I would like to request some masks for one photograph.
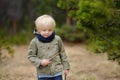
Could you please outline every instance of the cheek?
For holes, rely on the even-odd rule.
[[[40,35],[44,35],[44,32],[40,32]]]
[[[51,35],[53,32],[50,32]]]
[[[52,35],[53,32],[49,32],[49,35]]]

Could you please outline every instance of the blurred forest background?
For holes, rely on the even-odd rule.
[[[14,52],[11,46],[14,45],[20,45],[29,43],[29,42],[32,38],[34,36],[33,33],[34,27],[35,29],[34,21],[37,17],[43,14],[47,14],[51,15],[55,19],[57,24],[56,29],[56,33],[61,36],[64,41],[72,42],[77,43],[75,42],[80,42],[84,43],[88,45],[88,49],[93,51],[98,54],[102,53],[106,53],[108,55],[108,59],[116,61],[120,64],[120,0],[43,0],[0,0],[0,50],[0,62],[2,62],[2,49],[6,49],[13,57],[14,53]]]

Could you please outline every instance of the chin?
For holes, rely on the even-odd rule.
[[[44,36],[44,38],[48,38],[50,36]]]

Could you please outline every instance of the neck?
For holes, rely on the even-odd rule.
[[[35,34],[35,35],[38,39],[40,41],[45,43],[50,42],[55,38],[55,32],[54,32],[47,38],[46,38],[42,36],[39,34]]]

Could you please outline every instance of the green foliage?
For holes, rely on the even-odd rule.
[[[120,0],[114,0],[115,4],[115,8],[116,8],[120,9]]]
[[[64,40],[71,42],[81,42],[85,40],[87,38],[86,33],[85,33],[80,29],[76,26],[64,25],[61,27],[56,29],[56,33],[61,36]]]
[[[55,7],[56,4],[54,4],[58,1],[56,0],[48,0],[44,1],[38,0],[34,0],[35,5],[36,9],[36,12],[38,16],[44,14],[50,14],[51,12],[52,10],[53,12],[53,5]]]
[[[16,35],[11,37],[9,37],[10,39],[8,41],[9,41],[9,43],[11,43],[11,44],[15,44],[15,45],[27,44],[29,41],[30,40],[30,36],[29,36],[30,34],[27,33],[27,32],[23,32],[23,33],[21,32]],[[27,34],[28,34],[28,35]],[[32,35],[32,34],[31,35]]]
[[[92,41],[90,40],[87,41],[88,47],[88,48],[96,53],[104,53],[106,49],[107,45],[105,45],[105,42],[101,40],[97,39]],[[103,45],[103,43],[104,43],[104,44]]]
[[[2,54],[2,49],[4,49],[8,51],[8,54],[12,56],[13,58],[14,52],[14,51],[12,47],[11,47],[9,42],[8,41],[8,34],[6,33],[7,34],[3,34],[7,31],[4,29],[2,30],[0,30],[0,35],[1,33],[0,38],[0,62],[2,62],[2,56],[3,52]]]
[[[79,29],[81,29],[86,33],[88,34],[89,38],[86,42],[87,42],[88,46],[88,48],[92,50],[97,53],[107,53],[108,55],[108,59],[117,61],[120,65],[120,36],[119,38],[120,32],[120,13],[119,0],[79,0],[77,3],[77,0],[68,0],[70,1],[59,0],[58,5],[58,6],[62,8],[62,9],[69,10],[68,14],[73,18],[74,18],[77,23]],[[64,33],[64,30],[60,32],[63,33]],[[73,3],[75,4],[70,4]]]
[[[79,0],[59,0],[57,4],[57,6],[61,8],[66,10],[75,9],[77,5],[75,4],[77,4]]]
[[[17,34],[15,35],[11,33],[8,29],[4,28],[3,27],[0,31],[0,62],[2,60],[2,56],[1,58],[2,54],[5,54],[1,52],[3,51],[1,50],[5,50],[4,49],[8,51],[8,54],[12,56],[13,57],[14,56],[14,52],[13,45],[19,45],[28,43],[29,41],[33,36],[32,37],[33,29],[35,27],[32,26],[33,24],[27,16],[26,19],[24,21],[25,24],[23,25],[20,24],[18,28],[19,29]],[[20,27],[23,26],[25,27]]]
[[[56,21],[58,25],[62,25],[65,21],[66,17],[65,19],[66,13],[66,12],[58,7],[57,8],[57,4],[58,0],[44,0],[46,1],[38,0],[34,0],[35,6],[35,7],[36,16],[39,16],[44,14],[48,14],[52,16]]]
[[[78,6],[79,0],[59,0],[57,4],[57,6],[64,10],[66,10],[67,14],[68,15],[73,18],[76,16],[76,12],[75,12],[78,8]]]
[[[108,59],[118,61],[116,62],[120,63],[120,43],[119,41],[120,39],[119,34],[120,36],[119,30],[120,32],[120,20],[119,16],[120,18],[119,11],[117,15],[115,13],[117,12],[112,10],[114,10],[113,6],[114,6],[113,2],[114,4],[113,0],[107,0],[103,1],[99,0],[81,0],[79,3],[79,10],[77,12],[77,21],[78,19],[77,23],[79,26],[80,27],[85,31],[89,33],[89,41],[88,39],[89,48],[91,48],[94,52],[101,53],[106,52],[108,55]]]
[[[29,41],[33,36],[31,35],[33,35],[33,31],[35,26],[33,24],[34,22],[30,20],[30,19],[27,15],[22,22],[19,22],[17,28],[18,26],[17,30],[18,28],[17,33],[16,35],[10,33],[6,28],[5,32],[4,30],[2,35],[1,33],[2,36],[7,36],[7,41],[9,44],[16,45],[27,44]],[[22,23],[22,24],[21,25],[21,23]],[[9,33],[6,33],[7,32]],[[9,35],[8,36],[8,34],[9,34]]]
[[[89,0],[85,0],[87,1],[81,0],[79,4],[79,10],[77,12],[77,19],[80,21],[77,21],[79,25],[82,25],[83,27],[92,28],[90,27],[95,28],[96,28],[103,24],[108,20],[109,20],[110,16],[111,16],[110,11],[107,5],[101,1],[99,0],[91,0],[93,1]]]

